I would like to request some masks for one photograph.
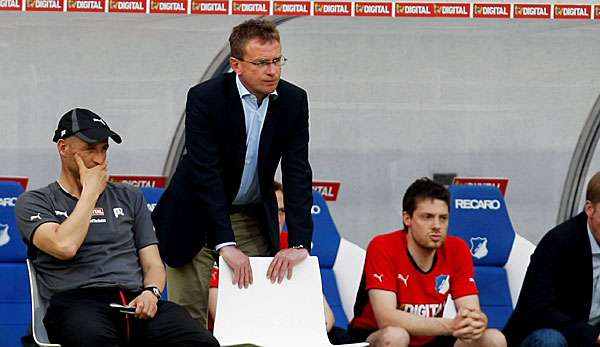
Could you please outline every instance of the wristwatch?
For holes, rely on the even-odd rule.
[[[150,291],[159,301],[161,298],[161,296],[162,294],[159,288],[155,286],[147,286],[149,287],[144,287],[143,291]]]

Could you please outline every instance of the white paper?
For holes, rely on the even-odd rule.
[[[266,277],[268,267],[273,258],[267,257],[250,257],[253,274],[253,284],[247,289],[240,289],[232,284],[232,271],[221,257],[220,262],[219,286],[214,334],[222,346],[227,346],[248,343],[264,347],[331,347],[326,331],[320,273],[317,257],[309,257],[294,268],[292,279],[273,284]],[[368,343],[357,343],[344,346],[368,346]]]

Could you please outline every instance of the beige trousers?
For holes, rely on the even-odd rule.
[[[208,299],[212,266],[218,259],[218,254],[212,249],[204,247],[190,262],[181,267],[173,268],[167,267],[168,296],[170,300],[184,307],[196,321],[206,328],[207,321]],[[269,256],[271,252],[271,245],[263,231],[264,227],[255,213],[241,212],[230,215],[237,246],[243,253],[249,256]]]

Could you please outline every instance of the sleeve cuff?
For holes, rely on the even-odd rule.
[[[217,252],[222,248],[228,246],[236,246],[236,243],[234,242],[224,242],[226,243],[222,243],[215,246],[215,251],[217,251]]]

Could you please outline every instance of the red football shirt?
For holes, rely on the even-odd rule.
[[[366,287],[360,290],[380,289],[395,292],[397,297],[397,309],[425,317],[441,317],[449,293],[455,299],[467,295],[478,294],[473,273],[473,264],[470,252],[465,242],[460,238],[449,236],[441,247],[437,250],[434,264],[428,272],[421,271],[414,263],[408,253],[406,231],[399,230],[386,234],[376,236],[368,246],[364,272]],[[366,295],[367,300],[360,315],[356,316],[351,323],[352,327],[361,329],[374,330],[378,329],[373,310]],[[423,336],[411,336],[410,346],[421,346],[431,341],[435,337]]]

